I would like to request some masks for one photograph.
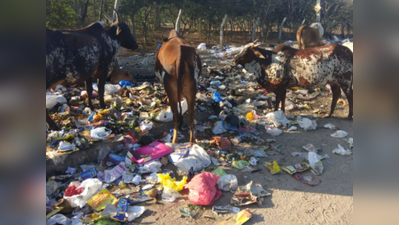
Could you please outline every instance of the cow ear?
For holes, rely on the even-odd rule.
[[[118,27],[116,33],[116,35],[119,35],[122,30]]]
[[[262,59],[266,59],[265,56],[258,51],[254,50],[255,55],[260,58]]]

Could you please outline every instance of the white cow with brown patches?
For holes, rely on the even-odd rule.
[[[254,44],[248,44],[234,59],[235,64],[244,66],[246,70],[255,75],[259,84],[269,91],[276,93],[276,101],[275,108],[276,112],[281,101],[282,105],[282,110],[285,111],[285,105],[286,89],[294,86],[313,89],[320,87],[326,84],[330,84],[333,94],[333,98],[330,111],[329,116],[333,114],[337,101],[340,96],[341,88],[347,97],[349,104],[349,117],[353,117],[353,53],[346,47],[334,44],[299,50],[295,49],[283,44],[279,45],[272,51],[265,50],[260,48]]]

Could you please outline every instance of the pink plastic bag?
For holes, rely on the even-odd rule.
[[[190,190],[188,198],[188,200],[192,203],[196,205],[210,205],[214,203],[222,194],[217,185],[217,183],[219,176],[211,173],[209,172],[203,172],[203,173],[196,175],[186,186]]]

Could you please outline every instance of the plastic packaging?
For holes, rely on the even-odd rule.
[[[287,130],[290,131],[296,131],[297,129],[297,127],[296,126],[292,126]]]
[[[220,86],[221,84],[221,82],[217,80],[214,80],[210,82],[210,85],[215,86]]]
[[[138,174],[133,178],[133,181],[131,182],[137,186],[139,185],[142,177]]]
[[[155,118],[156,121],[163,122],[169,122],[173,121],[173,114],[170,107],[169,106],[167,110],[161,110],[157,116]],[[182,110],[182,114],[184,114],[188,109],[187,101],[185,99],[181,102]],[[180,107],[176,107],[178,108],[178,112],[180,112]]]
[[[98,153],[97,162],[100,163],[103,161],[112,150],[111,149],[108,145],[100,145],[97,147]]]
[[[349,148],[352,149],[353,149],[353,138],[349,138],[348,140]]]
[[[296,164],[292,166],[287,166],[282,168],[282,170],[283,170],[289,174],[292,175],[298,172],[303,172],[309,169],[310,169],[310,165],[304,162],[301,163],[297,164]]]
[[[352,151],[348,149],[346,149],[340,145],[338,143],[338,148],[333,150],[332,152],[335,154],[343,155],[347,155],[347,156],[352,154]]]
[[[211,165],[212,161],[211,163],[210,157],[206,151],[203,148],[196,144],[192,144],[194,145],[190,148],[188,156],[185,157],[173,162],[176,167],[186,173],[190,170],[192,166],[195,172],[200,171],[205,168]]]
[[[324,127],[325,128],[333,130],[336,129],[336,126],[332,124],[325,124]]]
[[[181,191],[186,183],[187,183],[187,178],[188,177],[184,176],[181,181],[176,181],[176,178],[171,178],[169,173],[165,174],[157,174],[158,176],[158,180],[164,187],[168,187],[176,191]]]
[[[219,93],[218,92],[214,92],[213,95],[212,99],[216,102],[218,103],[223,101],[223,99]]]
[[[335,133],[331,134],[332,137],[339,138],[343,138],[347,136],[349,134],[345,131],[341,130],[337,130]]]
[[[310,176],[305,176],[301,174],[294,174],[293,177],[298,180],[310,186],[315,186],[321,183],[321,180],[320,180],[316,178],[314,178]]]
[[[265,165],[268,170],[269,168],[270,173],[274,175],[275,174],[279,173],[281,171],[280,167],[276,161],[271,162],[273,163],[268,162],[267,161]]]
[[[236,176],[231,174],[229,174],[218,178],[217,184],[220,190],[226,191],[230,191],[234,193],[237,189],[238,185],[238,181]]]
[[[162,163],[158,161],[153,161],[146,163],[141,166],[143,167],[138,167],[138,173],[142,174],[145,173],[154,173],[158,172],[158,170],[162,167]]]
[[[197,175],[185,186],[190,189],[189,190],[189,194],[188,199],[192,204],[199,205],[210,205],[219,198],[222,194],[217,185],[218,177],[218,176],[208,172],[204,172],[202,173]]]
[[[169,202],[173,202],[178,198],[182,197],[182,195],[173,189],[168,187],[164,187],[162,195],[162,201]]]
[[[292,124],[291,123],[286,117],[283,111],[279,110],[280,111],[275,111],[267,114],[266,117],[268,120],[272,121],[275,126],[278,127],[282,126],[287,127],[288,127]]]
[[[90,131],[91,138],[96,139],[104,139],[113,132],[105,127],[99,127],[94,129]]]
[[[319,160],[317,155],[316,152],[312,151],[311,150],[308,154],[308,159],[310,166],[312,170],[317,175],[321,175],[323,171],[323,166],[321,161]]]
[[[47,109],[51,109],[58,103],[62,104],[67,103],[67,101],[65,97],[61,95],[55,95],[52,93],[46,93],[46,107]]]
[[[201,50],[202,52],[202,50],[206,50],[206,43],[200,43],[197,48],[197,50]]]
[[[311,130],[316,130],[317,126],[317,124],[315,120],[311,120],[307,118],[303,118],[300,116],[298,116],[297,121],[298,125],[306,131]]]
[[[240,160],[236,161],[233,161],[232,165],[236,168],[240,170],[244,169],[245,167],[250,165],[250,163],[244,160]]]
[[[55,214],[55,215],[46,220],[46,225],[71,225],[71,219],[70,219],[64,215],[60,214]]]
[[[117,83],[121,86],[120,87],[124,88],[130,86],[130,87],[134,87],[135,85],[128,80],[122,80]]]
[[[109,204],[114,204],[118,202],[118,199],[113,195],[106,189],[104,189],[102,190],[93,196],[88,200],[87,199],[87,204],[93,208],[97,212],[102,210]]]
[[[120,163],[112,169],[110,170],[105,170],[105,177],[104,181],[107,183],[110,183],[114,181],[123,175],[124,172],[129,170],[125,167],[125,162],[122,162]]]
[[[75,189],[80,190],[78,189],[83,189],[83,191],[79,194],[71,196],[65,196],[65,192],[64,195],[64,199],[68,200],[73,208],[78,207],[83,208],[87,201],[89,199],[101,189],[102,183],[99,179],[95,178],[90,178],[85,180]]]
[[[54,165],[58,165],[63,164],[68,155],[62,154],[60,154],[56,151],[48,151],[50,152],[46,152],[46,156],[51,159],[52,159],[52,160],[54,164]]]
[[[272,136],[280,136],[278,135],[282,134],[283,131],[281,129],[270,127],[266,127],[266,132]]]

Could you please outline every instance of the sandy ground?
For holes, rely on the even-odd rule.
[[[298,127],[298,131],[288,131],[284,129],[282,135],[275,137],[276,141],[273,145],[282,145],[281,152],[259,160],[258,165],[261,171],[253,173],[243,173],[232,167],[221,167],[229,174],[237,175],[239,185],[243,185],[251,181],[261,184],[265,190],[273,194],[265,199],[261,206],[254,204],[242,207],[241,209],[249,208],[254,216],[245,224],[353,224],[353,183],[352,179],[353,167],[353,156],[346,156],[336,155],[331,152],[340,144],[345,147],[349,147],[344,139],[338,139],[330,136],[334,131],[323,128],[324,124],[331,123],[335,125],[340,129],[348,132],[348,137],[353,137],[353,120],[344,119],[348,113],[348,107],[338,102],[333,118],[323,118],[330,111],[331,96],[324,93],[314,99],[307,102],[310,108],[301,110],[295,109],[286,113],[287,117],[292,119],[297,115],[306,115],[317,120],[318,128],[314,131],[305,131]],[[317,186],[311,187],[296,180],[284,172],[273,176],[264,166],[266,161],[276,161],[282,166],[293,165],[304,160],[298,157],[293,157],[291,153],[297,151],[303,151],[301,147],[310,143],[321,150],[318,154],[322,155],[327,154],[331,157],[328,162],[323,159],[324,170],[322,175],[316,177],[323,181]],[[135,220],[133,224],[216,224],[232,215],[218,216],[212,212],[212,206],[204,207],[194,219],[180,217],[179,209],[189,202],[186,197],[175,203],[170,203],[159,201],[157,205],[150,202],[139,204],[147,207],[147,211],[139,218]],[[155,55],[142,55],[141,57],[133,56],[123,58],[120,62],[122,67],[136,74],[151,76],[153,65],[151,61],[148,67],[137,66],[146,56],[154,61]],[[232,193],[223,191],[223,195],[212,205],[220,206],[229,204]],[[210,129],[196,136],[199,139],[210,138],[212,134]],[[261,139],[273,138],[263,130],[259,130]],[[200,122],[206,122],[208,116],[195,117]],[[316,176],[307,170],[304,175]],[[187,140],[189,136],[187,132],[183,132]],[[208,215],[214,219],[203,217]],[[318,109],[318,113],[313,112]]]

